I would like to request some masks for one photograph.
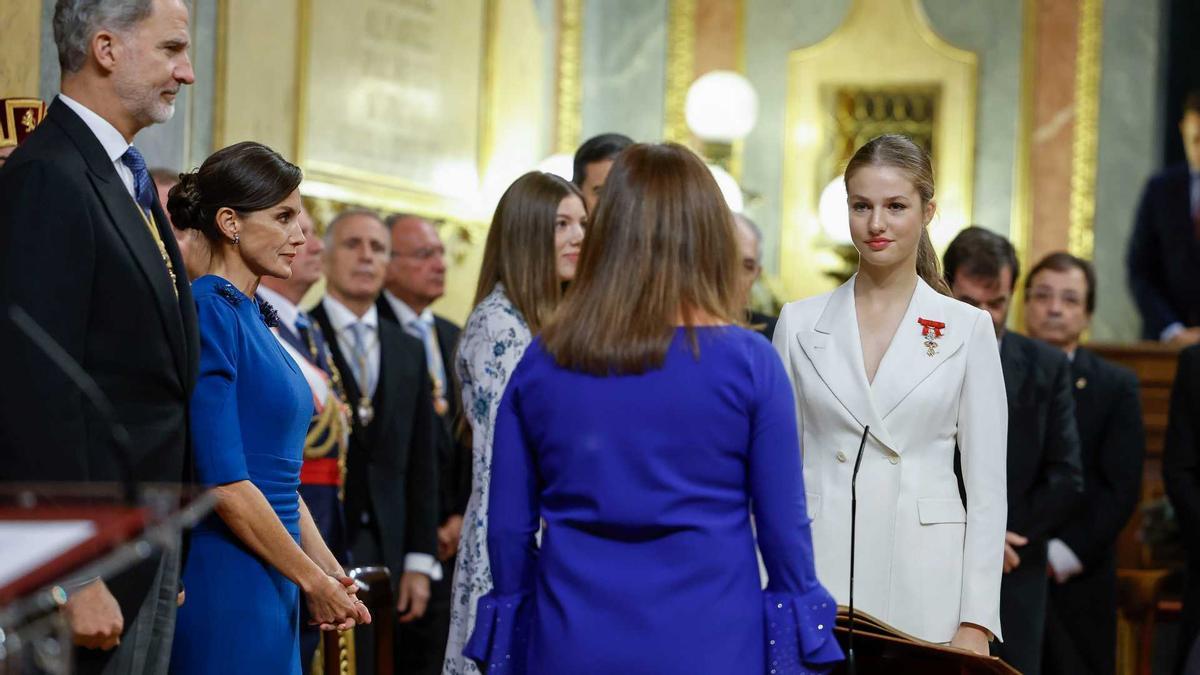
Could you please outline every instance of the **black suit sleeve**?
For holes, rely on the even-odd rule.
[[[1085,502],[1077,512],[1079,514],[1063,532],[1061,538],[1080,560],[1086,569],[1094,567],[1112,552],[1115,542],[1134,511],[1139,498],[1145,449],[1145,438],[1138,383],[1133,375],[1122,372],[1116,384],[1106,419],[1094,421],[1103,426],[1100,444],[1095,450],[1095,470],[1089,474],[1091,481],[1086,487]]]
[[[44,161],[9,166],[0,176],[0,299],[0,346],[5,356],[5,374],[8,385],[0,389],[0,445],[5,457],[0,476],[15,480],[87,481],[115,479],[110,467],[90,466],[85,404],[76,386],[8,319],[8,306],[17,304],[77,362],[83,362],[94,271],[93,218],[80,191],[91,189]]]
[[[1163,476],[1167,494],[1174,508],[1186,541],[1195,541],[1200,535],[1200,449],[1197,445],[1196,417],[1200,400],[1200,392],[1196,391],[1200,383],[1200,364],[1197,360],[1200,355],[1198,348],[1193,347],[1181,352],[1178,370],[1171,396],[1168,426],[1165,439],[1163,461]]]
[[[1040,476],[1037,485],[1031,492],[1028,504],[1026,529],[1017,533],[1036,541],[1044,540],[1064,522],[1079,499],[1083,486],[1081,455],[1070,376],[1070,363],[1065,356],[1055,360],[1051,382],[1052,386],[1048,403]]]
[[[438,488],[435,425],[435,413],[432,406],[432,386],[422,352],[416,352],[421,359],[417,370],[420,374],[420,389],[415,399],[413,414],[413,429],[409,451],[406,491],[407,501],[406,509],[407,523],[406,553],[424,553],[436,557],[437,549],[438,505]]]
[[[1145,338],[1157,340],[1164,329],[1179,320],[1161,289],[1166,287],[1163,245],[1154,226],[1154,216],[1158,200],[1162,198],[1157,180],[1151,180],[1144,190],[1137,212],[1133,232],[1129,241],[1126,260],[1129,286],[1143,320]]]

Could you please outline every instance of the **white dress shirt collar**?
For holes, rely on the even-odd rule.
[[[257,293],[275,309],[278,315],[280,325],[285,326],[291,331],[295,331],[296,322],[300,314],[299,307],[279,293],[261,284],[257,287]]]
[[[64,104],[77,114],[101,144],[106,154],[110,158],[119,177],[131,196],[135,196],[134,187],[134,177],[131,169],[125,165],[121,159],[131,145],[117,129],[108,121],[95,112],[61,92],[58,97]]]
[[[396,314],[400,324],[405,327],[409,326],[414,320],[418,320],[430,326],[434,325],[434,317],[431,309],[428,307],[418,315],[410,306],[386,289],[383,292],[385,298]]]
[[[340,334],[345,328],[356,322],[360,322],[364,324],[374,332],[378,324],[377,308],[372,304],[364,315],[360,317],[330,295],[323,297],[322,303],[329,317],[332,326],[335,332]]]
[[[59,93],[59,98],[77,114],[99,140],[110,160],[117,161],[122,157],[131,145],[111,123],[87,107],[64,94]]]

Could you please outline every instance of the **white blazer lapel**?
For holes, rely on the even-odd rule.
[[[956,325],[946,314],[947,303],[942,302],[937,292],[919,278],[918,283],[909,306],[881,363],[872,387],[873,400],[879,414],[885,419],[904,398],[962,346],[965,337],[963,333],[971,328],[966,325]],[[926,329],[921,320],[943,324],[941,328],[931,325],[926,336]]]
[[[871,435],[895,452],[895,446],[883,423],[872,400],[871,391],[866,378],[853,294],[853,278],[834,291],[812,331],[799,331],[795,337],[826,386],[860,425],[871,427]]]

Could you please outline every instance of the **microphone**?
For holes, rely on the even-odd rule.
[[[855,625],[854,598],[855,541],[856,537],[856,482],[869,432],[869,426],[865,426],[861,440],[852,474],[851,535],[850,552],[849,604],[848,611],[849,618],[847,660],[847,672],[851,675],[857,675],[854,646],[854,629]]]
[[[9,307],[9,317],[18,328],[74,385],[97,413],[106,428],[113,447],[113,455],[120,471],[123,495],[127,504],[135,506],[138,502],[138,487],[134,474],[130,448],[131,440],[125,427],[117,421],[112,404],[91,376],[87,374],[74,358],[24,310],[19,306],[14,304]]]

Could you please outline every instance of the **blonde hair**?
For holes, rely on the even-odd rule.
[[[934,176],[931,162],[927,153],[907,136],[896,134],[886,134],[874,138],[858,149],[848,163],[843,177],[848,187],[850,178],[859,170],[869,166],[884,166],[894,168],[904,172],[920,196],[923,208],[933,200],[935,189]],[[939,258],[933,246],[925,222],[918,245],[916,267],[918,275],[930,286],[944,295],[951,295],[950,290],[940,270]]]

